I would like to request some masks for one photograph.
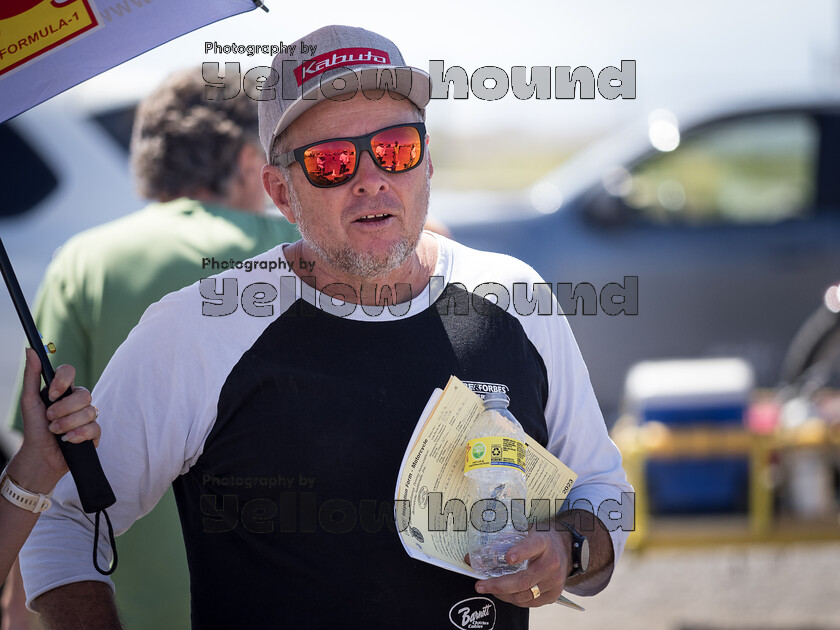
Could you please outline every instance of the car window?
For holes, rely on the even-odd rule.
[[[55,174],[39,155],[14,128],[10,123],[2,123],[0,129],[0,188],[3,192],[3,201],[0,205],[0,219],[22,214],[33,208],[52,193],[58,185],[58,180]]]
[[[684,139],[676,149],[647,160],[632,170],[629,189],[624,198],[626,204],[637,211],[641,220],[661,224],[768,223],[811,214],[816,190],[816,157],[818,149],[818,126],[810,116],[799,113],[780,113],[732,120],[716,124]]]
[[[129,151],[133,122],[136,111],[136,105],[131,105],[114,108],[105,111],[99,112],[91,116],[91,120],[100,126],[127,154]]]

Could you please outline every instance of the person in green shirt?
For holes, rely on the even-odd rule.
[[[155,202],[133,214],[76,235],[61,248],[47,269],[36,299],[33,313],[40,332],[55,344],[54,364],[72,364],[76,370],[75,382],[92,390],[113,353],[140,319],[147,307],[167,294],[224,270],[222,266],[245,260],[283,243],[299,239],[297,229],[280,215],[269,216],[260,174],[266,158],[259,142],[256,102],[242,94],[222,100],[207,100],[200,68],[173,74],[139,105],[132,136],[131,157],[139,192]],[[189,583],[184,546],[171,488],[154,510],[118,539],[119,567],[113,576],[118,604],[126,629],[189,628]],[[27,614],[18,570],[11,572],[3,607],[11,628],[26,627]],[[12,426],[21,429],[20,413],[16,403],[12,411]]]

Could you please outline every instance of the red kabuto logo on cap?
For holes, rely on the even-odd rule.
[[[304,82],[333,68],[357,64],[390,64],[390,59],[388,53],[381,50],[369,48],[345,48],[322,54],[304,62],[294,69],[297,85],[301,86]]]

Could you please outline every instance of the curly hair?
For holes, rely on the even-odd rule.
[[[145,197],[153,199],[170,199],[183,196],[191,196],[201,189],[219,197],[224,195],[236,170],[237,157],[247,142],[258,143],[257,104],[242,91],[236,96],[222,100],[208,100],[205,95],[208,84],[202,79],[201,68],[178,72],[170,76],[138,106],[132,134],[131,147],[132,162],[139,193]]]

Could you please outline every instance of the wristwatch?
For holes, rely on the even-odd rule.
[[[590,558],[590,549],[588,539],[576,530],[574,526],[567,522],[558,520],[558,524],[563,526],[571,533],[572,539],[571,564],[571,570],[566,578],[584,574],[588,570]]]
[[[19,486],[15,480],[4,469],[0,477],[0,495],[13,504],[25,510],[35,513],[39,513],[48,510],[51,505],[50,497],[52,496],[52,492],[45,494],[31,492]]]

